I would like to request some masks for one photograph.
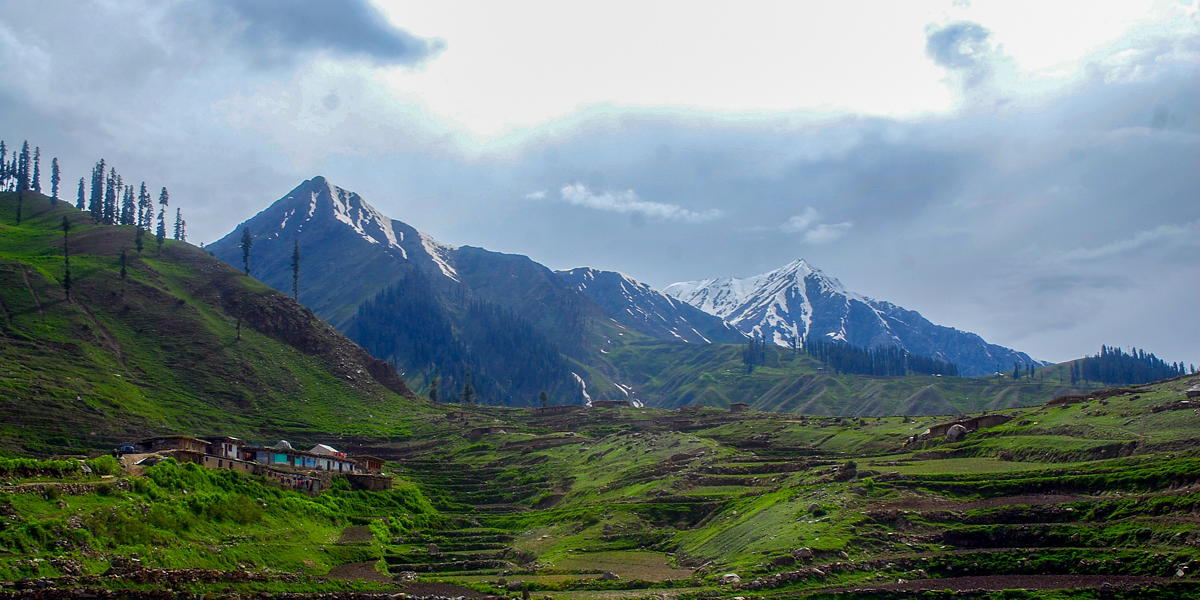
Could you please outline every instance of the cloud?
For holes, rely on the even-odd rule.
[[[234,39],[264,62],[288,61],[298,51],[323,51],[340,55],[366,58],[378,64],[416,65],[440,52],[444,47],[444,41],[417,37],[390,24],[384,15],[366,0],[312,1],[295,2],[290,0],[214,0],[180,5],[181,17],[194,20],[200,14],[206,15],[215,27],[232,35]]]
[[[990,31],[977,23],[962,21],[935,28],[931,27],[927,32],[925,52],[938,65],[962,75],[964,87],[973,87],[985,81],[991,75],[994,51],[989,42]]]
[[[813,207],[809,206],[800,214],[789,217],[780,227],[781,230],[788,233],[798,233],[807,230],[809,226],[815,222],[818,216],[817,212]]]
[[[811,244],[821,244],[834,241],[842,237],[851,227],[853,223],[847,222],[833,224],[820,224],[805,232],[804,237],[805,241]]]
[[[525,194],[524,198],[532,200],[541,200],[546,198],[547,194],[545,190],[538,190]]]
[[[582,183],[576,183],[564,186],[560,190],[561,198],[570,204],[610,212],[639,214],[643,216],[660,220],[690,223],[700,223],[714,220],[721,217],[723,212],[717,209],[695,211],[673,204],[641,200],[633,190],[614,192],[595,193]]]
[[[1092,261],[1104,259],[1131,252],[1152,244],[1160,244],[1172,239],[1193,240],[1200,238],[1200,219],[1182,224],[1164,224],[1151,229],[1139,231],[1128,237],[1095,247],[1087,248],[1079,248],[1066,252],[1063,256],[1066,260],[1083,261]]]
[[[843,222],[834,224],[824,223],[817,223],[820,214],[813,206],[807,206],[802,213],[789,217],[778,229],[784,233],[801,234],[801,239],[810,244],[822,244],[834,241],[843,237],[852,226],[852,222]]]

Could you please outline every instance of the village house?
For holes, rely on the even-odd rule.
[[[136,452],[143,453],[157,452],[165,450],[182,450],[205,454],[208,450],[209,442],[194,437],[183,435],[171,435],[151,438],[142,441],[134,445]]]
[[[346,457],[344,453],[339,452],[324,444],[319,444],[309,451],[295,450],[287,440],[281,440],[272,447],[246,447],[247,454],[252,453],[253,457],[248,459],[253,462],[265,465],[288,467],[303,470],[317,470],[344,473],[354,472],[356,466],[354,461]]]
[[[960,439],[962,435],[984,428],[993,427],[1010,421],[1012,417],[1004,415],[995,414],[991,415],[984,415],[942,423],[933,426],[911,439],[912,442],[930,439],[947,437],[951,430],[958,426],[957,434],[953,437]]]
[[[731,413],[738,413],[745,412],[749,410],[749,405],[746,403],[740,402],[730,404],[729,409]]]
[[[208,468],[231,470],[262,476],[282,487],[317,493],[329,487],[332,474],[346,474],[352,486],[359,489],[385,490],[391,488],[392,478],[382,474],[384,459],[371,456],[352,457],[326,444],[318,444],[307,451],[296,450],[287,440],[281,440],[271,447],[249,445],[237,438],[225,436],[206,440],[184,435],[171,435],[152,438],[133,444],[125,444],[122,448],[131,448],[134,454],[145,454],[169,456],[181,462],[191,462]],[[143,459],[132,464],[146,464]]]

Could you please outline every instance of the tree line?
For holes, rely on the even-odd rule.
[[[375,355],[392,363],[401,371],[430,377],[429,398],[434,401],[510,405],[532,405],[546,390],[568,396],[578,386],[571,377],[571,366],[563,356],[560,345],[523,316],[510,309],[480,299],[446,293],[419,271],[412,269],[402,279],[359,306],[354,320],[344,333]]]
[[[90,175],[90,185],[85,177],[79,177],[75,207],[90,214],[94,223],[112,225],[135,225],[139,231],[138,252],[142,250],[141,233],[154,230],[159,248],[168,236],[175,240],[186,241],[187,227],[181,208],[176,208],[173,224],[168,228],[169,191],[163,186],[158,195],[158,210],[155,216],[153,198],[144,180],[135,190],[132,180],[127,183],[116,169],[101,158],[94,166]],[[10,151],[5,141],[0,140],[0,190],[18,193],[16,222],[20,224],[23,218],[24,196],[26,192],[43,193],[40,146],[31,147],[26,139],[19,150]],[[60,200],[60,187],[62,176],[58,158],[53,157],[50,166],[50,201],[53,206]]]
[[[1103,345],[1098,354],[1075,361],[1071,364],[1070,378],[1072,384],[1082,381],[1098,382],[1107,384],[1128,385],[1147,383],[1176,377],[1197,372],[1195,365],[1185,365],[1182,361],[1168,363],[1155,355],[1134,347],[1127,352],[1120,348]]]
[[[795,342],[790,347],[795,354],[804,353],[818,360],[838,374],[852,374],[882,376],[900,376],[916,374],[959,376],[958,366],[948,362],[915,354],[896,346],[864,348],[843,341],[820,338],[805,337],[803,343]],[[742,359],[748,371],[752,371],[754,367],[767,364],[767,341],[756,335],[748,341],[743,351]]]
[[[79,177],[75,206],[78,210],[87,212],[95,224],[135,226],[134,247],[139,254],[145,249],[145,236],[153,229],[159,251],[168,237],[167,211],[170,198],[168,191],[164,186],[159,193],[157,217],[154,208],[154,203],[146,183],[142,181],[136,190],[131,181],[128,185],[119,173],[102,158],[92,168],[90,186],[85,186],[86,178]],[[27,140],[22,143],[21,149],[10,152],[6,142],[0,139],[0,191],[15,192],[17,196],[16,224],[22,224],[26,193],[43,194],[40,146],[31,148]],[[60,228],[63,234],[63,271],[62,286],[67,297],[71,297],[72,280],[70,258],[70,234],[72,227],[70,218],[63,214]],[[60,200],[61,169],[58,158],[53,157],[50,166],[50,205],[55,206]],[[181,209],[176,207],[171,237],[179,241],[186,241],[186,223]],[[122,250],[120,256],[120,275],[123,285],[127,275],[128,260],[126,251]]]

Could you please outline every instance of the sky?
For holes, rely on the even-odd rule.
[[[11,146],[26,138],[63,164],[65,197],[101,156],[128,179],[168,188],[187,220],[190,241],[211,243],[315,174],[363,195],[374,207],[447,243],[524,254],[554,269],[586,265],[620,271],[655,286],[699,278],[755,275],[802,257],[859,293],[893,302],[1044,360],[1061,361],[1096,352],[1101,344],[1144,347],[1171,362],[1200,360],[1200,0],[768,2],[409,2],[256,0],[45,0],[0,3],[0,136]]]

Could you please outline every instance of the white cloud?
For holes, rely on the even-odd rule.
[[[545,190],[538,190],[526,194],[524,198],[531,200],[542,200],[546,198],[547,194]]]
[[[821,244],[834,241],[842,237],[852,226],[852,222],[843,222],[835,224],[820,224],[805,232],[804,236],[804,240],[811,244]]]
[[[643,200],[632,190],[598,193],[594,192],[582,183],[576,183],[561,187],[560,192],[562,199],[570,204],[616,213],[634,213],[661,220],[695,223],[707,222],[722,217],[722,211],[715,209],[696,211],[677,205]]]
[[[779,230],[786,233],[802,234],[803,240],[810,244],[821,244],[831,242],[843,237],[852,226],[852,222],[843,222],[834,224],[826,223],[817,223],[820,214],[815,208],[808,206],[800,213],[792,216],[779,226]]]
[[[1187,235],[1194,236],[1200,233],[1200,220],[1196,220],[1183,224],[1166,224],[1147,230],[1140,231],[1127,238],[1118,240],[1099,246],[1091,248],[1078,248],[1064,253],[1064,258],[1070,260],[1089,261],[1107,258],[1135,250],[1149,244],[1162,242],[1169,238]]]
[[[780,226],[781,231],[791,233],[799,233],[808,229],[817,219],[818,215],[816,210],[812,206],[806,207],[803,212],[797,215],[791,217]]]

